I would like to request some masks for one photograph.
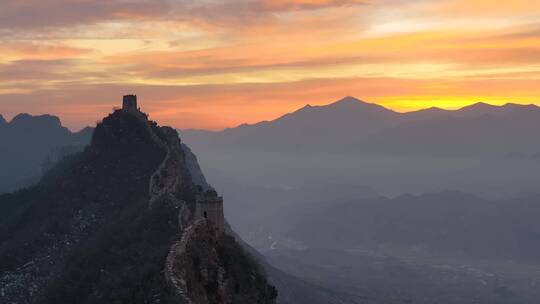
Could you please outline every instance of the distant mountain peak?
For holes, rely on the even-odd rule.
[[[351,105],[366,104],[368,104],[354,97],[350,96],[347,96],[329,105]]]
[[[483,102],[477,102],[475,103],[461,108],[461,110],[481,110],[497,108],[498,106],[493,105]]]
[[[539,107],[537,105],[533,104],[520,104],[509,102],[505,104],[501,107],[508,108],[525,109],[539,109]]]
[[[434,106],[427,108],[423,108],[421,109],[408,112],[404,113],[407,115],[415,114],[416,113],[432,113],[445,112],[450,111],[441,108],[439,107]]]
[[[22,113],[15,116],[10,122],[11,125],[16,126],[42,126],[61,127],[60,119],[56,116],[46,114],[44,115],[40,115],[34,116],[27,113]]]
[[[341,99],[336,102],[362,102],[362,101],[352,96],[346,96]]]
[[[386,108],[385,107],[375,103],[366,102],[351,96],[347,96],[335,102],[330,104],[322,107],[334,108],[355,109],[374,109],[378,111],[395,112],[391,110]]]
[[[495,107],[494,105],[486,103],[487,102],[477,102],[473,104],[470,106],[477,107]]]
[[[7,123],[7,122],[4,117],[0,114],[0,126],[2,125],[6,125]]]
[[[456,111],[463,112],[467,112],[477,114],[490,114],[503,113],[509,110],[514,111],[520,111],[522,110],[527,111],[540,109],[538,106],[531,104],[527,105],[514,103],[506,103],[503,105],[496,105],[490,104],[483,102],[479,102],[463,107]]]

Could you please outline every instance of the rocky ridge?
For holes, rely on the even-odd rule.
[[[230,236],[211,233],[207,221],[194,219],[195,198],[200,188],[209,187],[206,183],[197,185],[190,176],[197,175],[198,182],[204,181],[200,172],[189,172],[199,168],[194,155],[187,155],[174,129],[159,126],[145,116],[117,110],[96,126],[91,145],[82,152],[63,161],[47,174],[37,186],[12,194],[0,197],[0,203],[9,211],[0,217],[0,240],[3,244],[0,253],[0,266],[1,298],[10,303],[275,303],[275,289],[269,285],[260,266]],[[236,263],[243,265],[245,271],[237,271]]]

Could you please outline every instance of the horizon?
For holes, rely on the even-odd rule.
[[[75,129],[93,123],[94,118],[104,116],[124,91],[136,91],[156,120],[178,127],[215,130],[274,118],[307,104],[320,105],[344,95],[359,96],[399,112],[431,107],[456,108],[479,101],[500,104],[508,102],[540,105],[540,46],[540,1],[518,0],[510,3],[481,0],[412,0],[278,0],[172,1],[168,0],[104,1],[31,0],[27,1],[4,1],[0,6],[0,36],[4,42],[0,49],[0,110],[8,117],[30,109],[35,113],[53,113],[63,118],[65,124]]]
[[[502,107],[511,105],[526,106],[533,106],[538,107],[538,105],[532,103],[526,104],[511,102],[493,103],[482,101],[473,102],[459,107],[447,108],[434,106],[406,111],[398,111],[396,110],[377,103],[368,101],[349,95],[325,104],[314,104],[308,103],[289,112],[282,113],[275,117],[268,119],[252,122],[242,122],[236,125],[223,127],[218,129],[190,128],[180,128],[173,125],[168,125],[180,131],[199,131],[220,132],[228,129],[232,129],[247,125],[253,125],[264,122],[272,122],[286,115],[294,113],[306,107],[326,107],[340,102],[347,99],[353,99],[358,102],[368,104],[380,106],[386,109],[397,113],[404,114],[432,109],[437,109],[447,111],[456,111],[477,105],[485,105],[493,107]],[[32,113],[26,112],[17,113],[11,116],[7,116],[3,113],[0,113],[1,118],[2,116],[9,124],[17,116],[27,114],[34,117],[48,115],[59,118],[61,125],[67,128],[72,132],[78,132],[88,127],[93,128],[96,126],[95,121],[100,121],[100,119],[113,112],[106,113],[102,116],[94,119],[94,123],[75,127],[66,124],[63,117],[54,113]],[[150,119],[154,120],[152,113],[145,111],[144,106],[145,102],[139,98],[139,105],[142,111],[148,114]],[[119,103],[110,106],[111,109],[119,108]],[[163,126],[168,124],[159,124]]]

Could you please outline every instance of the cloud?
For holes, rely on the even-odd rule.
[[[502,1],[495,2],[492,0],[447,0],[443,1],[434,1],[432,14],[436,12],[440,15],[451,16],[463,16],[461,17],[473,16],[480,17],[515,16],[515,14],[519,14],[523,16],[539,14],[540,10],[540,2],[536,0],[524,0]]]
[[[89,25],[102,22],[119,21],[174,20],[185,22],[203,22],[209,24],[233,23],[259,20],[269,18],[272,13],[357,5],[367,3],[363,0],[224,0],[220,1],[208,0],[197,1],[189,0],[168,1],[163,0],[27,0],[25,1],[1,1],[0,6],[0,30],[42,29],[49,27],[65,27],[81,25]]]
[[[63,79],[68,76],[60,76],[73,65],[73,61],[68,59],[58,59],[56,60],[18,60],[5,64],[0,65],[0,80],[5,81],[10,81],[17,80],[15,81],[32,80],[49,80],[62,78]]]
[[[60,43],[53,44],[49,43],[43,43],[23,41],[13,41],[5,40],[0,46],[0,54],[2,54],[4,58],[10,58],[30,60],[42,60],[61,59],[79,57],[88,54],[93,51],[90,49],[80,48],[63,45]]]
[[[540,24],[535,23],[533,24],[528,24],[527,26],[514,29],[503,34],[495,35],[489,38],[495,39],[499,38],[500,39],[523,39],[540,38]]]
[[[353,73],[359,76],[373,75],[380,76],[390,76],[399,72],[402,78],[407,71],[412,78],[419,77],[420,73],[437,72],[439,77],[484,73],[482,69],[507,68],[528,70],[540,63],[540,48],[533,44],[516,42],[510,43],[504,39],[485,41],[485,33],[421,32],[410,34],[397,34],[381,38],[361,39],[343,42],[326,40],[314,45],[303,43],[294,44],[295,39],[279,41],[275,40],[261,48],[258,44],[241,44],[190,51],[167,50],[163,51],[145,51],[117,54],[103,58],[105,65],[112,66],[123,66],[125,70],[140,79],[148,79],[155,83],[167,83],[167,79],[180,81],[190,76],[206,76],[207,80],[228,82],[233,73],[235,79],[244,78],[246,82],[270,82],[281,81],[285,78],[295,80],[319,77],[323,74],[347,77]],[[501,71],[490,71],[495,75]]]
[[[317,9],[330,7],[343,6],[349,6],[361,4],[367,4],[370,2],[366,0],[265,0],[260,2],[259,2],[261,7],[268,10],[275,11],[301,10],[308,9]]]
[[[104,21],[158,19],[166,15],[170,8],[167,1],[161,0],[145,0],[133,1],[111,0],[27,0],[23,1],[2,1],[0,4],[0,29],[4,31],[18,29],[37,29],[49,27],[65,27],[86,24],[93,24]]]

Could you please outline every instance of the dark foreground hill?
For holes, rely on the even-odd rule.
[[[206,186],[202,174],[191,173],[199,165],[187,163],[195,159],[182,147],[176,132],[147,120],[143,114],[117,110],[97,126],[90,145],[83,151],[65,159],[47,173],[37,185],[15,193],[0,196],[0,281],[2,302],[9,303],[275,303],[276,291],[268,282],[262,268],[230,235],[214,232],[211,222],[195,216],[196,198]]]

